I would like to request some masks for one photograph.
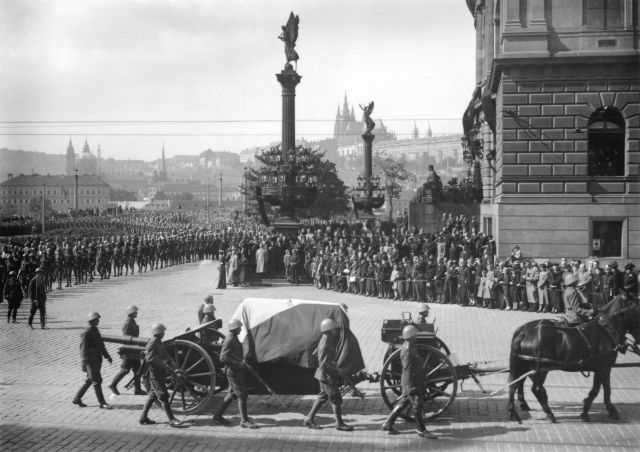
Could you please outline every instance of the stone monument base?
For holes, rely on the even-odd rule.
[[[300,223],[296,218],[286,217],[278,217],[271,223],[271,227],[275,229],[278,234],[283,234],[287,236],[291,234],[297,235],[300,228]]]
[[[431,203],[433,202],[409,202],[409,216],[408,221],[409,227],[414,227],[421,229],[428,233],[433,233],[442,230],[442,213],[457,215],[464,214],[469,218],[474,217],[480,221],[480,203],[464,204],[449,202]]]

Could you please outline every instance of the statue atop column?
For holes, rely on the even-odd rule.
[[[287,61],[285,67],[290,66],[291,68],[290,62],[293,61],[296,63],[296,69],[299,56],[295,50],[295,47],[298,36],[299,20],[299,16],[295,15],[291,12],[286,25],[281,26],[283,32],[277,37],[285,43],[285,55]]]
[[[374,108],[374,102],[372,101],[367,105],[364,106],[360,103],[359,106],[363,112],[363,121],[365,124],[365,128],[366,130],[362,133],[365,135],[370,135],[375,126],[375,123],[370,116]]]

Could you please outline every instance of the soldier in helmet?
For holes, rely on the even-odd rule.
[[[142,425],[146,425],[155,424],[155,422],[148,418],[148,414],[154,402],[159,401],[169,420],[169,425],[173,427],[179,427],[182,423],[174,417],[169,400],[169,394],[164,380],[173,373],[173,369],[169,362],[169,356],[162,342],[166,328],[162,323],[155,323],[151,329],[152,337],[149,341],[145,349],[145,360],[148,366],[149,370],[148,376],[149,380],[149,394],[138,422]]]
[[[324,319],[321,323],[320,329],[322,334],[317,350],[319,365],[314,377],[320,382],[320,392],[315,402],[303,423],[304,426],[313,429],[321,429],[315,422],[315,416],[318,411],[327,401],[331,402],[336,422],[335,428],[340,431],[353,431],[353,427],[344,423],[341,410],[342,398],[340,390],[340,381],[342,374],[337,364],[337,347],[339,339],[338,323],[331,319]]]
[[[430,309],[428,304],[426,303],[421,303],[418,308],[418,314],[417,318],[415,322],[417,324],[423,324],[427,323],[427,319],[429,314]]]
[[[205,316],[204,311],[205,308],[209,305],[213,306],[213,304],[214,300],[213,295],[210,294],[204,297],[203,303],[199,306],[197,315],[198,317],[198,322],[199,324],[203,323],[203,320]],[[215,308],[214,306],[214,310],[215,312]],[[211,320],[215,320],[215,318]]]
[[[576,273],[567,273],[564,278],[565,289],[564,298],[565,312],[562,317],[569,325],[574,325],[588,321],[594,315],[594,310],[591,304],[587,303],[581,293],[577,291],[578,277]]]
[[[122,360],[120,372],[114,378],[109,386],[109,388],[115,396],[120,395],[117,387],[118,383],[132,370],[133,371],[134,395],[144,395],[148,394],[141,388],[140,374],[141,360],[133,357],[127,356],[126,352],[121,348],[119,352]],[[139,327],[135,320],[139,310],[134,304],[127,309],[127,318],[122,328],[123,336],[139,337]]]
[[[73,404],[83,407],[88,406],[80,400],[92,384],[101,409],[111,409],[112,407],[106,402],[103,394],[101,385],[102,381],[101,370],[102,360],[104,356],[111,365],[112,360],[105,346],[99,331],[98,327],[101,315],[95,311],[87,315],[89,327],[82,333],[80,347],[80,352],[82,369],[87,375],[86,379],[73,400]]]
[[[228,324],[229,333],[225,338],[221,349],[220,360],[226,367],[226,375],[229,382],[229,391],[222,404],[213,415],[213,421],[218,424],[224,425],[228,425],[229,421],[223,417],[224,412],[234,400],[238,400],[238,406],[241,417],[241,427],[245,428],[254,429],[260,428],[248,417],[247,408],[247,403],[248,393],[246,383],[246,371],[242,345],[237,337],[240,332],[243,323],[236,319],[232,319]]]
[[[394,426],[396,420],[404,410],[411,406],[413,410],[413,415],[417,425],[417,432],[419,436],[433,439],[438,438],[428,431],[425,426],[423,415],[423,411],[425,384],[424,364],[423,360],[418,353],[415,347],[415,339],[418,332],[417,328],[411,324],[404,327],[402,334],[404,342],[400,352],[402,371],[401,379],[402,393],[386,421],[382,426],[382,430],[387,431],[389,435],[394,435],[398,433]]]

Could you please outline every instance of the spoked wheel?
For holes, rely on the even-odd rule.
[[[216,384],[216,369],[212,359],[204,349],[196,343],[182,340],[175,340],[167,344],[167,352],[174,362],[176,370],[174,375],[167,377],[166,383],[169,394],[169,399],[173,412],[180,414],[195,414],[205,407],[215,392]]]
[[[418,352],[424,361],[425,385],[423,412],[424,418],[429,419],[435,418],[446,410],[456,398],[458,382],[456,368],[444,352],[431,346],[415,344]],[[381,395],[387,406],[392,409],[396,401],[402,393],[401,382],[402,367],[400,357],[400,348],[391,354],[384,364],[380,379]],[[400,417],[409,421],[414,420],[410,412],[403,412]]]

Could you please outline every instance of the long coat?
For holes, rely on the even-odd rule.
[[[267,252],[264,248],[260,247],[256,252],[256,273],[260,274],[266,272],[267,264],[268,257]]]

